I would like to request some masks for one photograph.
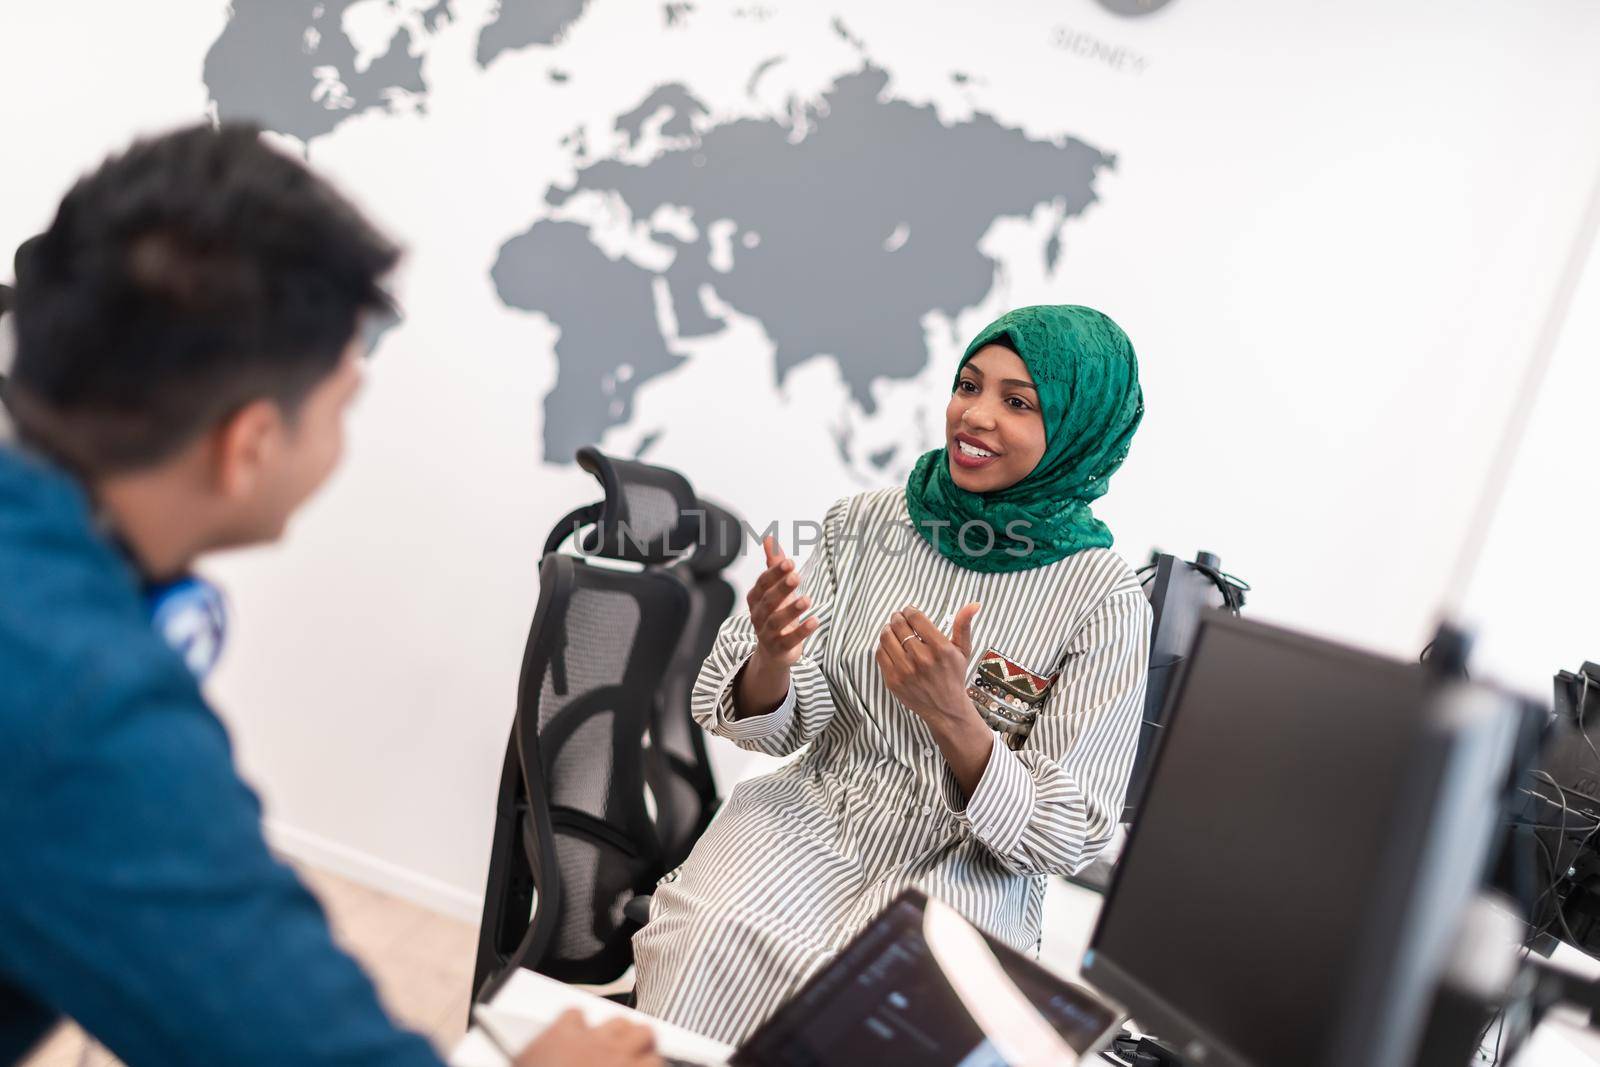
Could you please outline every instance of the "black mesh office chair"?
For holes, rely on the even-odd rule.
[[[1153,609],[1152,634],[1143,721],[1121,821],[1131,823],[1144,792],[1153,758],[1165,722],[1166,696],[1182,662],[1187,658],[1202,615],[1209,609],[1222,608],[1237,614],[1243,607],[1249,584],[1223,572],[1216,554],[1201,551],[1191,563],[1156,551],[1140,573],[1145,591]]]
[[[1217,555],[1201,551],[1191,563],[1167,554],[1153,551],[1149,563],[1138,572],[1152,608],[1152,630],[1146,694],[1140,734],[1120,822],[1128,826],[1136,816],[1165,721],[1166,696],[1190,650],[1201,617],[1208,609],[1221,608],[1237,613],[1243,607],[1248,584],[1222,571]],[[1103,856],[1067,880],[1102,893],[1107,889],[1115,859]]]
[[[645,756],[645,776],[655,808],[654,816],[667,870],[682,863],[720,805],[703,729],[691,718],[690,703],[694,683],[722,625],[736,606],[737,592],[722,574],[743,551],[743,525],[735,513],[699,498],[693,509],[697,541],[691,552],[670,568],[688,589],[690,608],[679,646],[660,687],[652,715]],[[565,542],[598,522],[603,504],[599,502],[573,510],[554,526],[544,546],[545,556],[559,551]],[[641,915],[649,904],[646,897],[634,905]]]
[[[677,654],[690,613],[690,592],[669,565],[697,542],[696,500],[687,481],[673,471],[606,457],[587,447],[578,454],[579,464],[603,484],[605,500],[566,517],[551,536],[555,545],[587,525],[579,541],[585,554],[639,565],[622,569],[551,551],[541,561],[539,599],[526,645],[516,711],[502,771],[473,987],[476,998],[500,975],[524,966],[563,981],[596,984],[615,980],[630,966],[633,925],[622,909],[637,895],[648,893],[665,869],[662,842],[645,801],[645,738],[655,718],[658,695]]]
[[[722,508],[701,500],[703,525],[699,544],[687,560],[673,567],[690,591],[690,613],[675,660],[660,691],[651,728],[645,773],[657,808],[656,821],[668,870],[683,862],[717,810],[719,800],[708,756],[705,735],[690,713],[690,697],[701,666],[709,654],[722,624],[732,612],[737,599],[735,588],[721,575],[743,549],[742,525],[736,516]]]

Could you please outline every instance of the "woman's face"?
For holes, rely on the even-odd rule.
[[[970,492],[993,492],[1015,484],[1032,472],[1046,450],[1046,436],[1037,390],[1022,358],[1004,345],[983,346],[963,367],[946,412],[946,442],[951,476],[956,485]]]

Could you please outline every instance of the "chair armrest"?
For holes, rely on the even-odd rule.
[[[648,924],[652,899],[651,895],[637,895],[626,902],[623,909],[623,913],[625,918],[641,926]]]

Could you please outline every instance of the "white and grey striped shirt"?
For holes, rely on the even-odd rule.
[[[800,567],[801,590],[813,599],[819,621],[791,675],[790,697],[770,714],[734,720],[732,682],[757,645],[747,612],[726,621],[696,683],[692,711],[702,726],[748,749],[782,757],[810,745],[798,760],[736,787],[687,861],[657,886],[650,921],[634,938],[639,1008],[723,1041],[739,1042],[901,890],[913,885],[948,902],[983,928],[1020,949],[1037,948],[1046,874],[1077,871],[1107,844],[1121,808],[1137,740],[1148,659],[1150,608],[1128,564],[1107,549],[1087,550],[1033,570],[995,574],[968,570],[945,560],[911,528],[902,487],[848,497],[828,511],[820,543]],[[964,799],[927,726],[888,691],[873,657],[890,613],[912,604],[945,629],[958,608],[973,600],[983,605],[973,624],[973,653],[993,649],[1038,674],[1059,674],[1024,745],[1015,752],[996,738],[985,772],[970,799]]]

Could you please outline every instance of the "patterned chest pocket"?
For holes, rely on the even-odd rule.
[[[1059,674],[1043,675],[996,649],[990,647],[977,660],[968,677],[968,695],[987,724],[1001,734],[1010,749],[1019,749],[1025,741]]]

